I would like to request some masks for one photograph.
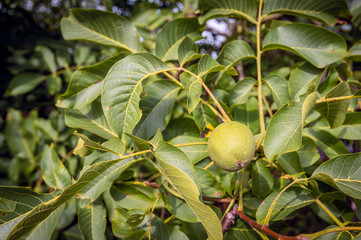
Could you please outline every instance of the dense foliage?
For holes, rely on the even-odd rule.
[[[360,76],[361,46],[360,38],[361,6],[360,1],[330,0],[194,0],[176,1],[134,2],[126,6],[114,7],[112,1],[102,1],[103,5],[79,6],[68,11],[64,6],[58,6],[52,11],[64,14],[59,23],[60,15],[50,15],[51,21],[43,23],[40,28],[52,30],[54,40],[41,41],[23,51],[13,49],[14,55],[6,60],[12,64],[9,70],[14,76],[7,86],[5,104],[16,108],[7,108],[0,141],[3,146],[0,173],[0,239],[119,239],[289,239],[361,239],[361,158],[359,142],[361,138],[361,80]],[[249,127],[256,139],[254,158],[248,165],[236,172],[227,172],[214,165],[207,153],[207,142],[210,134],[221,122],[236,121]],[[56,38],[57,25],[66,41]],[[40,104],[22,106],[23,101]]]

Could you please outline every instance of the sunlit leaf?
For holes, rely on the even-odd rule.
[[[178,59],[180,66],[182,66],[189,61],[195,60],[201,56],[202,55],[198,54],[198,46],[188,37],[186,37],[182,42],[178,48]]]
[[[142,81],[152,75],[166,71],[170,68],[158,58],[148,53],[140,53],[138,54],[134,54],[120,60],[110,69],[104,81],[102,95],[101,95],[104,114],[112,129],[122,138],[124,133],[126,132],[130,133],[141,119],[142,114],[139,108],[140,96],[142,89]]]
[[[361,199],[361,153],[356,154],[347,154],[335,157],[325,162],[315,170],[311,177],[315,178],[315,179],[326,183],[332,186],[337,188],[341,191],[350,196],[357,199]]]
[[[200,101],[200,97],[202,93],[202,85],[199,79],[193,76],[189,73],[187,72],[183,72],[180,76],[180,80],[184,87],[187,93],[187,103],[188,113],[192,113],[197,106]]]
[[[324,28],[318,27],[313,25],[297,23],[293,23],[279,27],[273,30],[267,34],[263,42],[263,50],[280,49],[292,52],[302,57],[318,68],[322,68],[341,59],[346,56],[347,48],[345,40],[340,36]]]
[[[284,153],[298,150],[301,146],[302,142],[302,131],[304,122],[308,114],[312,109],[317,97],[317,93],[314,92],[307,96],[303,96],[298,102],[293,102],[289,105],[283,106],[272,118],[267,128],[266,135],[264,141],[264,149],[266,157],[271,160],[276,156]]]
[[[168,180],[173,186],[182,196],[186,202],[198,217],[200,222],[201,222],[206,230],[210,240],[215,240],[222,239],[222,230],[220,222],[217,216],[213,210],[199,200],[200,192],[196,178],[194,169],[191,162],[185,154],[177,148],[165,142],[160,142],[154,153],[155,156],[168,179]]]
[[[292,175],[303,172],[302,165],[301,167],[300,159],[297,152],[288,152],[290,153],[285,153],[276,158],[279,163],[281,166],[287,173]]]
[[[194,32],[198,31],[202,28],[199,24],[197,18],[178,18],[166,24],[158,34],[156,38],[156,47],[155,51],[156,55],[164,61],[166,61],[178,59],[178,48],[181,43],[185,37]]]
[[[68,86],[67,90],[64,94],[60,95],[56,104],[58,107],[79,109],[87,105],[100,96],[103,81],[108,71],[114,63],[128,55],[128,53],[121,53],[94,65],[80,68],[73,74]]]
[[[282,193],[274,206],[270,216],[270,221],[282,220],[294,211],[305,206],[309,205],[314,202],[316,198],[314,194],[309,190],[295,187],[291,187]],[[265,219],[268,212],[272,203],[282,190],[280,189],[275,191],[267,197],[258,209],[256,215],[257,220],[261,225],[265,224]]]
[[[200,102],[196,108],[193,113],[194,119],[197,125],[200,130],[201,131],[205,130],[207,127],[211,127],[215,128],[219,123],[218,119],[214,112],[210,109],[210,107]]]
[[[201,78],[202,77],[209,73],[220,71],[225,69],[225,66],[221,65],[209,55],[208,54],[204,54],[201,58],[198,64],[198,74]]]
[[[70,16],[62,19],[60,23],[62,35],[67,40],[84,40],[106,45],[122,48],[131,52],[136,52],[144,50],[140,41],[140,37],[135,28],[131,23],[131,22],[124,17],[110,12],[92,9],[84,10],[86,9],[72,9]],[[99,24],[100,21],[104,24]]]
[[[203,145],[199,145],[187,146],[179,147],[179,149],[183,151],[191,161],[193,165],[194,165],[208,156],[207,146],[208,145],[204,144]],[[170,140],[170,143],[174,145],[175,144],[179,144],[197,142],[207,142],[207,139],[205,138],[196,137],[192,136],[178,136]]]

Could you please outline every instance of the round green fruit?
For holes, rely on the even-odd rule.
[[[224,170],[229,171],[237,171],[244,167],[251,161],[254,156],[255,148],[255,140],[253,135],[249,128],[243,124],[233,121],[229,121],[231,122],[226,122],[219,125],[213,130],[209,138],[208,143],[208,153],[210,157],[214,162],[217,166]]]

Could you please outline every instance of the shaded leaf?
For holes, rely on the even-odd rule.
[[[46,149],[43,154],[41,159],[41,163],[40,165],[42,173],[42,176],[45,182],[49,187],[63,189],[68,186],[71,185],[71,177],[68,171],[63,164],[59,158],[55,150],[53,145],[52,145]]]
[[[247,103],[240,105],[235,106],[234,110],[234,120],[242,123],[249,127],[253,133],[254,134],[258,133],[259,131],[259,119],[258,102],[256,98],[252,97],[251,96],[247,102]]]
[[[256,231],[252,229],[252,227],[239,218],[237,218],[236,221],[236,223],[229,228],[225,234],[224,239],[225,240],[245,239],[250,240],[259,240],[259,236]]]
[[[167,71],[169,67],[159,59],[148,53],[141,53],[128,56],[117,62],[109,71],[104,81],[102,93],[102,105],[105,116],[113,130],[122,138],[125,132],[131,133],[134,128],[141,118],[141,112],[139,108],[140,95],[142,91],[142,81],[148,77],[158,73]]]
[[[318,86],[320,81],[323,74],[323,71],[320,70],[316,68],[310,64],[303,64],[301,67],[294,69],[291,73],[289,80],[289,91],[291,99],[298,99],[302,94],[306,93],[309,87],[313,85],[316,87]]]
[[[352,197],[357,199],[361,199],[361,153],[355,154],[347,154],[335,157],[325,162],[321,165],[313,172],[312,177],[317,180],[324,182],[338,189],[344,193]]]
[[[302,141],[302,131],[304,122],[308,114],[311,110],[316,100],[317,95],[318,94],[314,92],[307,96],[303,96],[298,102],[292,102],[291,105],[286,105],[281,108],[272,118],[267,128],[267,129],[264,141],[264,149],[266,157],[271,160],[276,156],[287,152],[291,152],[300,149]]]
[[[330,232],[320,236],[320,237],[315,238],[315,240],[347,240],[356,239],[347,231],[333,231],[335,232]],[[330,226],[325,229],[325,230],[328,229],[336,228],[338,226]]]
[[[79,227],[85,239],[96,240],[103,239],[105,234],[106,224],[106,210],[103,203],[100,198],[93,202],[79,209],[78,217],[78,221]]]
[[[82,134],[75,132],[74,131],[74,135],[75,135],[84,141],[84,146],[99,150],[108,152],[112,153],[116,155],[122,155],[125,149],[125,147],[124,145],[119,138],[115,138],[101,144],[93,141],[86,136]]]
[[[196,123],[200,131],[202,131],[206,129],[207,127],[211,127],[215,128],[219,123],[217,116],[213,112],[208,106],[200,102],[196,108],[193,113],[194,120]]]
[[[194,170],[192,164],[185,154],[177,148],[165,142],[160,142],[154,154],[166,176],[168,180],[182,196],[186,202],[197,216],[207,231],[208,237],[211,240],[215,240],[222,239],[222,230],[220,222],[216,214],[211,208],[200,201],[200,193]]]
[[[16,96],[21,95],[27,93],[31,91],[35,88],[42,82],[45,80],[45,76],[40,74],[34,73],[21,73],[12,78],[8,86],[6,91],[6,95],[11,96]]]
[[[187,108],[189,113],[192,113],[199,103],[200,101],[200,97],[202,93],[202,85],[199,79],[196,78],[187,72],[183,72],[180,76],[180,80],[184,87],[187,93]]]
[[[79,129],[83,129],[99,136],[106,139],[110,139],[118,136],[110,127],[106,119],[105,119],[103,111],[101,106],[100,101],[95,101],[90,104],[78,110],[72,109],[65,109],[65,121],[67,126],[73,128]]]
[[[131,52],[143,51],[143,48],[141,44],[139,35],[134,27],[129,20],[122,16],[114,14],[114,13],[91,9],[86,10],[84,9],[72,9],[70,17],[62,18],[60,23],[62,35],[67,40],[84,40],[106,45],[122,48]],[[99,24],[99,22],[105,23],[107,24]]]
[[[178,48],[178,59],[180,66],[182,66],[186,63],[190,61],[192,61],[198,58],[202,55],[198,54],[198,47],[189,37],[185,37],[184,39]]]
[[[328,121],[331,127],[332,128],[336,128],[340,126],[344,121],[346,116],[347,110],[348,107],[351,101],[350,99],[346,99],[344,100],[327,102],[323,102],[316,104],[315,109],[316,110],[322,114]],[[342,82],[328,92],[324,98],[326,99],[328,98],[332,98],[344,96],[349,96],[350,94],[350,89],[347,83],[346,82]]]
[[[316,145],[310,138],[304,137],[302,139],[302,147],[297,151],[299,158],[300,163],[302,167],[307,167],[313,165],[320,157],[320,156],[317,150]]]
[[[276,104],[278,109],[279,109],[284,105],[290,101],[290,98],[288,90],[288,84],[287,80],[282,77],[278,75],[267,75],[264,80],[267,85],[271,90],[273,98]]]
[[[55,56],[53,52],[47,47],[42,45],[38,45],[35,49],[36,52],[40,55],[40,59],[42,60],[46,67],[49,72],[54,73],[57,71],[57,66],[55,60]]]
[[[345,40],[340,36],[326,29],[312,25],[297,23],[293,23],[276,28],[267,34],[263,42],[263,50],[278,49],[286,50],[294,53],[302,57],[318,68],[322,68],[341,59],[346,56],[347,48]],[[327,41],[323,40],[327,38]]]
[[[282,220],[286,217],[291,213],[296,210],[309,205],[314,202],[316,198],[314,194],[309,190],[295,187],[291,187],[282,193],[274,206],[270,216],[270,221]],[[257,221],[261,224],[266,224],[265,219],[268,212],[272,203],[280,192],[283,190],[281,189],[275,191],[271,194],[265,199],[263,204],[260,205],[257,211],[256,216]]]
[[[248,58],[255,58],[255,55],[253,50],[249,45],[248,43],[242,40],[235,40],[226,44],[222,49],[217,58],[217,60],[219,63],[227,68],[233,67],[234,66],[239,62]]]
[[[180,88],[177,84],[167,80],[159,80],[146,85],[142,93],[144,97],[140,101],[139,107],[142,112],[142,116],[139,122],[136,126],[134,130],[134,134],[139,137],[143,139],[148,139],[154,135],[158,129],[164,130],[169,121],[173,106]]]
[[[304,129],[304,136],[306,136],[314,141],[330,159],[341,154],[344,154],[349,153],[345,145],[338,139],[334,136],[328,132],[320,129],[312,128],[308,128]]]
[[[319,0],[302,0],[294,1],[276,0],[271,1],[266,1],[263,10],[262,14],[267,15],[280,13],[281,14],[286,14],[304,17],[319,21],[329,25],[334,25],[337,21],[337,15],[341,12],[348,12],[348,8],[347,3],[343,0],[331,0],[327,1]]]
[[[259,159],[255,161],[252,161],[252,194],[257,197],[259,198],[263,198],[267,196],[270,192],[272,190],[274,181],[273,182],[273,177],[269,170],[264,164],[262,159]]]
[[[222,65],[221,65],[209,55],[208,54],[204,54],[201,58],[198,64],[198,76],[202,77],[210,73],[220,71],[225,69],[226,68]]]
[[[241,18],[245,18],[251,22],[256,23],[257,6],[253,0],[242,0],[238,1],[230,0],[201,0],[197,3],[202,14],[198,21],[202,24],[208,20],[212,18],[226,17]]]
[[[209,171],[205,169],[199,167],[195,167],[195,169],[200,188],[202,193],[206,196],[208,196],[216,198],[221,198],[225,196],[225,192],[224,191],[221,187],[216,180],[215,176]]]
[[[290,152],[280,155],[281,156],[277,157],[277,160],[281,166],[285,171],[286,172],[291,175],[292,175],[304,172],[301,165],[299,156],[297,152]],[[299,152],[301,150],[300,148]]]
[[[247,103],[249,95],[252,89],[256,82],[255,78],[247,77],[236,83],[232,90],[230,94],[229,101],[231,106],[234,105]]]

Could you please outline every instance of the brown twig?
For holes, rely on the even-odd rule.
[[[232,209],[232,210],[227,213],[224,218],[222,224],[222,233],[225,234],[228,230],[232,223],[233,225],[235,218],[237,214],[238,204],[236,204]]]
[[[232,198],[216,198],[204,196],[202,197],[203,201],[210,201],[218,203],[230,203],[232,200]]]
[[[267,227],[263,226],[243,213],[242,211],[238,210],[237,213],[240,218],[246,222],[251,226],[265,233],[275,239],[282,240],[308,240],[311,238],[304,236],[300,235],[296,236],[288,236],[277,233],[273,231]]]

